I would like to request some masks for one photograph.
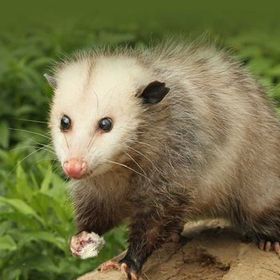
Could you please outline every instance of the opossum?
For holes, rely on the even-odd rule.
[[[280,123],[273,104],[266,96],[265,90],[246,69],[226,51],[211,45],[201,45],[181,43],[161,44],[145,49],[121,48],[112,50],[108,48],[86,52],[81,52],[66,60],[57,64],[52,75],[46,76],[54,89],[50,118],[50,125],[53,142],[57,155],[67,176],[72,178],[72,189],[78,232],[103,234],[124,221],[129,221],[130,227],[129,245],[126,255],[119,263],[129,279],[138,279],[143,265],[150,255],[174,234],[180,234],[185,222],[203,219],[220,218],[228,220],[236,229],[258,243],[261,249],[280,251],[279,239],[280,235]],[[76,244],[81,235],[76,235],[72,244],[78,252],[83,243]]]

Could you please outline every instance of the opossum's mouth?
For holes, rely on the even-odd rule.
[[[66,177],[70,179],[71,180],[79,181],[87,178],[91,176],[89,174],[85,174],[80,177],[78,177],[70,176],[64,173]]]
[[[72,158],[70,159],[65,161],[62,166],[64,171],[65,175],[72,179],[78,180],[81,179],[87,175],[89,169],[88,168],[88,162],[81,158]]]
[[[71,180],[78,181],[87,180],[91,178],[96,177],[100,175],[105,174],[107,171],[108,173],[108,165],[106,164],[102,164],[104,165],[99,165],[94,168],[89,169],[84,173],[79,176],[69,176],[69,174],[66,174],[68,173],[64,171],[65,176],[66,176]],[[110,168],[109,169],[110,171]]]
[[[80,176],[70,176],[66,173],[64,171],[64,174],[67,178],[71,180],[78,181],[86,180],[90,178],[95,177],[96,175],[95,171],[91,170],[93,171],[90,170],[88,171],[82,175]]]
[[[106,173],[116,168],[123,168],[128,167],[124,164],[126,158],[120,157],[119,157],[115,160],[103,159],[103,161],[102,162],[98,161],[98,163],[94,165],[91,164],[87,161],[82,158],[72,158],[70,159],[65,161],[62,165],[65,174],[69,179],[78,181],[98,176]]]

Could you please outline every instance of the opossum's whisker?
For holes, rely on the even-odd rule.
[[[66,144],[66,145],[68,149],[69,151],[70,149],[69,144],[66,136],[64,132],[63,134],[65,140]]]
[[[135,149],[128,145],[126,147],[134,151],[145,158],[146,159],[152,164],[152,167],[153,165],[155,169],[159,172],[161,171],[157,168],[157,167],[155,163],[148,157],[139,151]]]
[[[39,142],[34,139],[31,139],[31,141],[35,143],[37,145],[48,147],[50,150],[54,151],[52,144],[46,144]]]
[[[15,151],[22,150],[30,148],[33,148],[34,150],[35,146],[36,145],[19,145],[21,146],[17,146],[13,148],[9,149],[9,152]]]
[[[16,151],[25,150],[29,148],[33,149],[36,148],[35,146],[27,145],[23,146],[19,146],[8,150],[11,151]],[[40,147],[38,147],[45,151],[51,154],[55,155],[57,154],[53,151],[49,149],[43,145]]]
[[[43,147],[48,150],[48,152],[55,154],[51,144],[45,144],[37,141],[32,138],[30,139],[31,143],[24,145],[18,145],[13,148],[9,149],[9,151],[16,151],[28,149],[34,149],[38,148]]]
[[[44,146],[42,147],[44,151],[46,151],[51,154],[55,156],[54,158],[56,158],[56,153],[52,150],[51,150],[47,147]]]
[[[35,154],[41,151],[42,150],[44,150],[44,147],[41,147],[39,148],[34,151],[33,151],[30,153],[25,157],[21,160],[17,162],[16,166],[12,169],[11,170],[8,174],[7,176],[9,177],[9,176],[13,174],[18,166],[30,157]]]
[[[147,275],[147,274],[143,272],[144,273],[142,273],[144,277],[148,280],[150,280],[150,279]]]
[[[34,154],[42,150],[44,150],[44,147],[41,147],[39,148],[34,151],[30,153],[20,161],[16,164],[18,165],[21,164],[21,163]]]
[[[129,153],[125,152],[124,152],[138,167],[142,170],[143,174],[147,175],[145,171],[141,166]]]
[[[32,140],[35,144],[39,146],[39,148],[42,148],[46,151],[55,155],[56,155],[56,154],[51,144],[44,144],[34,140],[33,138]],[[35,149],[35,146],[34,147]]]
[[[33,120],[31,119],[17,118],[16,120],[24,121],[29,122],[35,123],[48,124],[48,122],[46,121]]]
[[[87,148],[88,150],[89,152],[92,147],[95,139],[96,134],[93,134],[93,135],[90,140]]]
[[[152,180],[143,174],[128,166],[124,164],[117,162],[105,159],[106,162],[107,160],[107,162],[121,166],[130,170],[133,172],[134,172],[139,175],[142,176],[148,180],[150,181]]]
[[[39,143],[37,142],[38,145],[41,145],[47,147],[51,150],[54,151],[53,146],[50,144],[45,144]]]
[[[140,141],[137,140],[136,142],[140,144],[145,145],[151,148],[155,148],[153,146],[147,143]]]
[[[51,140],[51,137],[48,136],[41,133],[29,131],[29,130],[22,129],[12,128],[7,128],[10,130],[24,132],[40,136],[49,140]]]
[[[35,144],[36,143],[38,145],[47,147],[51,150],[54,151],[54,149],[52,145],[53,144],[47,144],[41,143],[37,141],[33,140]]]
[[[54,172],[56,167],[56,170],[58,170],[58,167],[54,165],[53,161],[54,162],[58,162],[58,161],[54,159],[50,159],[50,164],[49,162],[50,165],[53,169]],[[46,160],[44,157],[43,159],[39,159],[33,162],[37,164],[38,163],[42,162]]]

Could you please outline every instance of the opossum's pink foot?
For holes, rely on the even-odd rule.
[[[275,251],[280,257],[280,242],[273,242],[269,241],[261,240],[258,245],[259,249],[263,250],[267,252],[271,251]]]
[[[130,267],[125,263],[122,263],[121,266],[121,271],[125,276],[126,274],[127,279],[132,280],[138,280],[140,279],[136,272],[132,271]]]
[[[98,271],[99,270],[101,272],[105,272],[113,270],[121,270],[121,264],[118,262],[112,261],[108,261],[104,263],[99,267]]]
[[[93,241],[91,237],[90,233],[86,232],[87,231],[83,231],[76,235],[71,238],[70,247],[71,253],[75,256],[79,257],[81,256],[81,252],[84,247],[90,243],[94,242]]]

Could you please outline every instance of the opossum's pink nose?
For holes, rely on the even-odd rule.
[[[85,161],[77,158],[73,158],[69,160],[65,162],[64,161],[63,167],[65,174],[71,178],[75,179],[79,179],[86,173],[87,169],[87,165]]]

